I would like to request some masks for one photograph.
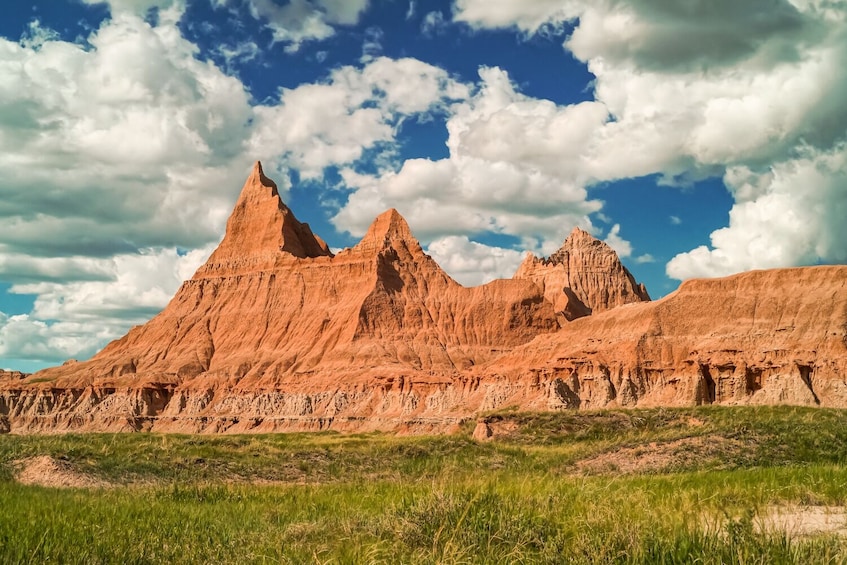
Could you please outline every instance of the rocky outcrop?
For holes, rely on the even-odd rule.
[[[29,375],[18,371],[9,371],[0,369],[0,383],[8,381],[14,382],[25,378]]]
[[[675,294],[652,303],[609,247],[584,232],[574,231],[558,253],[545,260],[528,257],[513,280],[499,280],[471,289],[457,284],[424,252],[400,214],[391,209],[377,218],[359,244],[333,255],[324,242],[294,216],[258,163],[241,193],[220,246],[159,315],[109,345],[89,361],[69,363],[31,375],[0,373],[0,430],[15,433],[78,431],[258,432],[320,429],[443,432],[482,412],[510,406],[546,410],[665,405],[776,403],[847,406],[847,267],[822,267],[754,272],[721,279],[685,282]]]
[[[292,256],[298,258],[312,258],[332,255],[326,243],[313,234],[308,224],[298,222],[291,210],[281,201],[276,184],[264,175],[261,164],[257,162],[242,190],[227,224],[225,236],[204,267],[205,272],[219,272],[230,276],[246,268],[247,272],[260,268],[273,268],[275,258],[282,256]]]
[[[709,404],[791,404],[847,407],[847,266],[822,266],[749,272],[725,278],[687,281],[673,294],[653,303],[633,304],[573,322],[554,335],[541,337],[505,355],[485,369],[505,380],[521,379],[548,384],[552,391],[548,407],[581,408]]]
[[[531,280],[540,286],[546,299],[550,301],[558,315],[568,321],[630,303],[650,300],[646,287],[636,283],[631,273],[625,268],[612,248],[579,228],[575,228],[565,241],[561,248],[545,260],[528,254],[513,278]]]

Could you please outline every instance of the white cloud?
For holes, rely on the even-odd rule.
[[[5,282],[20,283],[39,281],[49,281],[60,282],[72,280],[106,280],[110,278],[111,272],[101,259],[86,257],[37,257],[22,253],[0,253],[0,275]]]
[[[10,316],[0,312],[0,357],[28,360],[60,362],[74,356],[87,357],[94,353],[99,346],[111,337],[109,332],[102,327],[94,328],[87,324],[79,324],[63,322],[49,324],[26,315]]]
[[[326,83],[307,84],[281,91],[278,104],[255,107],[257,126],[250,143],[251,153],[260,159],[297,168],[303,178],[316,178],[322,175],[324,168],[332,164],[347,164],[359,159],[366,149],[394,140],[400,120],[407,116],[443,110],[450,101],[468,96],[467,88],[451,79],[443,70],[414,59],[391,60],[380,56],[362,69],[349,66],[335,69]]]
[[[181,255],[174,249],[144,250],[141,254],[119,255],[109,259],[99,260],[99,270],[108,274],[107,280],[85,280],[15,284],[10,292],[37,295],[32,315],[41,320],[59,320],[84,322],[109,318],[140,323],[165,306],[183,280],[190,277],[197,268],[208,258],[214,246],[206,246]]]
[[[614,224],[604,240],[604,242],[608,245],[614,250],[615,250],[619,257],[624,258],[629,257],[632,253],[632,247],[631,243],[620,236],[620,224]]]
[[[90,50],[69,42],[48,40],[35,49],[0,39],[0,125],[0,216],[7,228],[0,233],[0,252],[44,255],[108,254],[144,247],[166,245],[196,246],[218,237],[229,208],[232,186],[238,186],[249,165],[242,148],[250,133],[246,125],[252,114],[245,89],[239,81],[194,58],[197,48],[182,38],[174,23],[153,27],[133,15],[121,14],[104,23],[89,39]]]
[[[37,295],[33,311],[25,315],[9,316],[0,312],[0,357],[40,361],[60,361],[70,357],[87,358],[108,341],[122,336],[130,325],[143,323],[166,305],[184,279],[189,278],[211,253],[213,246],[208,246],[180,255],[173,249],[145,250],[142,254],[121,255],[108,259],[83,258],[73,261],[31,259],[28,266],[25,258],[18,258],[18,266],[40,275],[41,281],[13,285],[10,292]],[[58,271],[44,274],[44,262]],[[73,271],[82,266],[89,269],[81,275]]]
[[[487,155],[510,155],[533,162],[539,169],[552,174],[558,154],[578,182],[588,183],[661,173],[667,180],[722,175],[735,200],[729,226],[712,234],[712,248],[702,247],[674,258],[667,268],[671,277],[712,276],[758,267],[776,267],[842,259],[847,249],[839,223],[815,221],[821,209],[841,209],[844,182],[837,166],[847,127],[847,35],[843,34],[847,2],[761,0],[678,3],[647,0],[544,0],[540,2],[457,0],[454,18],[479,28],[516,28],[528,34],[540,33],[546,25],[558,27],[569,21],[575,28],[564,45],[595,74],[595,101],[555,111],[564,120],[547,135],[549,151],[520,156],[521,147],[535,148],[533,120],[525,133],[506,126],[520,121],[507,115],[494,117],[478,130],[490,145],[474,144]],[[564,124],[578,124],[574,139],[563,139]]]
[[[330,38],[335,32],[335,26],[356,24],[368,5],[368,0],[292,0],[286,3],[278,3],[273,0],[244,0],[253,18],[261,21],[270,28],[276,42],[287,44],[286,50],[293,52],[298,51],[303,42]],[[229,3],[225,0],[217,0],[217,5]]]
[[[635,262],[638,264],[644,264],[655,263],[656,259],[652,255],[648,253],[635,257]]]
[[[481,244],[470,240],[464,236],[447,236],[434,241],[428,245],[427,251],[436,261],[443,268],[456,280],[465,286],[476,286],[498,278],[512,278],[523,258],[524,252]]]
[[[107,4],[113,17],[118,14],[123,13],[128,13],[141,16],[145,15],[152,9],[170,10],[176,13],[182,13],[185,6],[185,0],[82,0],[83,3],[94,5],[99,4]]]
[[[702,246],[672,258],[667,267],[667,274],[676,279],[721,276],[744,270],[826,262],[847,262],[847,221],[847,148],[843,144],[832,151],[777,164],[758,174],[743,166],[728,170],[725,181],[735,196],[736,202],[730,212],[730,225],[711,234],[711,247]]]
[[[433,11],[426,14],[423,19],[421,26],[421,32],[426,36],[433,36],[442,32],[445,25],[445,21],[443,13],[440,11]]]
[[[669,215],[669,220],[672,225],[680,225],[682,224],[682,220],[678,216],[672,215],[670,217]]]
[[[554,251],[574,226],[591,227],[588,215],[599,210],[602,203],[589,200],[581,180],[574,175],[567,156],[556,152],[556,147],[567,147],[564,141],[558,145],[551,138],[554,134],[569,140],[580,139],[584,128],[581,120],[567,120],[572,109],[559,107],[548,101],[530,99],[517,92],[505,72],[495,68],[480,70],[482,83],[477,93],[465,102],[454,105],[448,123],[450,157],[442,160],[408,159],[398,170],[388,169],[377,175],[361,175],[349,170],[341,171],[346,185],[354,189],[346,204],[334,218],[335,225],[356,235],[363,234],[373,217],[386,208],[394,207],[405,215],[423,241],[446,235],[471,235],[489,231],[513,235],[522,239],[526,249],[547,253]],[[550,123],[558,121],[564,131],[556,130]],[[575,162],[579,156],[573,150]]]
[[[455,0],[454,7],[454,20],[469,23],[472,27],[485,28],[496,28],[515,27],[526,32],[534,32],[546,24],[571,20],[578,15],[581,2],[565,0],[535,0],[531,1],[517,0],[499,0],[495,2],[488,0]]]

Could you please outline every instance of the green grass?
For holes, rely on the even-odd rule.
[[[781,532],[759,533],[755,518],[771,505],[847,505],[847,411],[777,407],[696,409],[542,413],[497,413],[486,416],[497,434],[491,443],[471,440],[472,424],[454,436],[398,437],[381,434],[345,435],[330,433],[241,436],[194,436],[147,434],[0,436],[0,563],[810,563],[847,563],[847,540],[829,535],[801,538]],[[47,454],[72,470],[113,484],[113,488],[61,489],[21,485],[13,479],[20,461]],[[634,459],[681,440],[679,451],[668,450],[665,462],[630,472],[578,467],[577,462],[625,451]]]

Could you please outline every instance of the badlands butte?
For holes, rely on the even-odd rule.
[[[378,216],[360,243],[336,254],[282,203],[276,187],[257,163],[243,188],[219,247],[158,316],[113,342],[87,362],[73,361],[29,375],[0,371],[0,431],[15,433],[98,431],[259,432],[332,429],[348,431],[445,432],[487,411],[515,407],[525,411],[712,404],[787,404],[847,407],[847,266],[825,266],[750,272],[719,279],[685,281],[675,293],[653,302],[611,248],[577,228],[555,254],[543,260],[529,255],[512,278],[468,289],[455,282],[423,250],[403,218],[393,209]]]

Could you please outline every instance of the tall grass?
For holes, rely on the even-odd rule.
[[[769,505],[844,505],[847,501],[847,470],[842,465],[847,429],[842,411],[740,408],[548,414],[495,414],[492,419],[510,418],[519,425],[511,433],[490,443],[476,443],[465,435],[409,438],[380,435],[303,434],[252,436],[92,435],[0,437],[0,563],[840,563],[847,562],[847,543],[837,536],[795,537],[789,532],[759,533],[756,519]],[[723,453],[726,460],[631,474],[578,472],[575,461],[623,447],[650,449],[650,445],[695,436],[744,438],[744,453]],[[15,462],[37,455],[60,458],[73,468],[118,485],[99,489],[54,489],[20,485],[14,481]]]

